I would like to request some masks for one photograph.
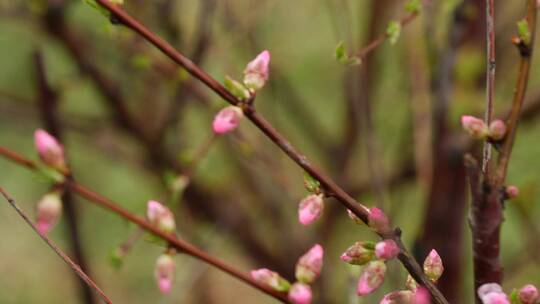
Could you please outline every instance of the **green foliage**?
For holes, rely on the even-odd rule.
[[[83,2],[103,15],[108,18],[110,18],[111,17],[111,13],[109,11],[94,0],[83,0]],[[122,6],[124,5],[124,0],[109,0],[110,3],[115,5]]]
[[[406,12],[411,13],[420,13],[422,7],[421,2],[420,0],[410,0],[406,3],[405,8]]]
[[[314,178],[308,173],[306,172],[304,172],[304,183],[306,190],[312,193],[316,193],[320,192],[320,182]]]
[[[509,296],[511,304],[522,304],[522,303],[519,299],[518,292],[515,288]]]
[[[530,30],[529,25],[526,19],[521,19],[517,24],[518,29],[518,33],[519,37],[521,40],[525,45],[529,45],[531,41],[531,34]]]
[[[361,63],[360,59],[354,56],[350,57],[347,53],[345,44],[342,40],[341,42],[339,42],[335,50],[335,57],[337,61],[345,65],[356,65]]]
[[[116,269],[120,269],[123,265],[123,257],[120,248],[113,248],[109,253],[109,260],[111,264],[112,267]]]
[[[224,84],[227,89],[236,97],[240,99],[245,99],[249,98],[250,94],[248,90],[244,85],[228,76],[226,76],[225,79]]]
[[[387,29],[386,30],[386,34],[389,40],[389,41],[392,45],[395,44],[398,40],[400,36],[401,30],[401,25],[399,22],[395,21],[391,21],[388,25]]]

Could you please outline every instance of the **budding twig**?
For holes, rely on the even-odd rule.
[[[18,205],[12,197],[0,186],[0,192],[6,200],[15,210],[23,219],[45,242],[66,264],[68,264],[79,277],[102,298],[105,303],[109,304],[113,303],[99,287],[93,282],[91,278],[86,275],[79,265],[74,262],[58,247],[44,234],[39,233],[37,228],[34,224],[22,209]]]

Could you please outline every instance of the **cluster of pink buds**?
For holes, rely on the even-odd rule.
[[[506,125],[502,120],[498,119],[493,121],[487,126],[485,122],[481,119],[469,115],[465,115],[461,117],[461,123],[464,130],[474,139],[483,140],[488,138],[493,141],[500,141],[505,137],[506,133]]]
[[[157,227],[164,232],[169,233],[174,232],[176,227],[175,224],[174,216],[170,209],[158,202],[153,200],[149,200],[147,204],[147,217],[149,221]]]
[[[62,213],[62,208],[61,193],[57,191],[53,191],[44,195],[37,204],[36,209],[36,226],[39,233],[43,235],[47,234],[52,228],[56,225],[60,218]]]
[[[423,267],[425,275],[433,282],[437,282],[438,280],[441,276],[444,270],[442,260],[437,251],[433,249],[428,255],[424,261]]]
[[[479,287],[477,291],[478,296],[483,304],[537,304],[540,300],[540,296],[538,290],[534,285],[530,284],[525,285],[518,291],[514,290],[510,296],[510,297],[505,293],[500,285],[496,283],[488,283]]]
[[[298,214],[298,218],[300,223],[304,225],[308,225],[320,218],[323,212],[324,207],[323,194],[310,194],[301,201],[299,205]]]
[[[213,121],[212,126],[213,130],[215,134],[224,134],[230,132],[234,130],[239,126],[240,122],[243,117],[243,112],[241,108],[234,106],[227,106],[218,112]]]
[[[280,292],[287,292],[287,295],[290,301],[295,304],[310,304],[312,300],[312,290],[310,285],[318,278],[322,270],[324,251],[321,245],[315,244],[310,250],[300,257],[296,265],[296,269],[295,274],[297,281],[291,285],[288,281],[275,272],[265,268],[251,271],[251,277],[258,282],[262,283]]]
[[[244,71],[244,83],[247,88],[253,91],[260,90],[265,84],[268,79],[269,75],[270,52],[266,50],[258,55],[255,59],[248,63]]]
[[[63,146],[52,135],[41,129],[37,129],[34,134],[34,143],[39,156],[43,163],[48,166],[55,169],[62,171],[66,171],[66,164]]]
[[[175,268],[176,268],[174,260],[171,254],[166,253],[159,256],[156,262],[155,267],[155,277],[157,285],[161,293],[166,294],[171,290],[175,275]]]

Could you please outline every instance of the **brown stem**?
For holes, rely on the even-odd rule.
[[[70,266],[77,275],[87,284],[89,288],[93,289],[102,298],[105,303],[109,304],[113,303],[105,294],[92,280],[81,268],[81,267],[74,262],[58,247],[44,234],[40,234],[37,229],[37,228],[26,214],[18,205],[12,197],[0,186],[0,192],[3,196],[16,211],[23,219],[47,244],[64,262]]]
[[[325,189],[329,193],[361,219],[367,223],[369,213],[369,209],[358,202],[348,194],[331,179],[312,165],[306,157],[298,151],[276,130],[261,116],[251,107],[245,107],[244,110],[246,116],[284,152],[294,161],[307,172],[317,179]],[[240,105],[240,101],[221,84],[166,42],[160,38],[128,14],[121,8],[112,4],[107,0],[95,0],[101,5],[114,15],[118,21],[130,28],[151,43],[174,61],[186,69],[187,72],[204,83],[217,94],[232,105]],[[431,293],[436,303],[448,303],[442,294],[437,288],[423,273],[417,262],[403,249],[403,254],[399,257],[405,267],[418,282],[426,286]],[[381,236],[387,238],[395,238],[394,234]]]
[[[211,265],[227,273],[236,278],[284,303],[290,303],[285,294],[279,292],[264,284],[258,282],[253,279],[247,274],[237,269],[221,260],[178,238],[173,234],[169,234],[162,231],[142,218],[131,213],[114,202],[74,181],[67,179],[64,185],[80,196],[101,207],[109,210],[127,220],[137,225],[141,228],[168,242],[169,246]],[[37,170],[36,164],[15,152],[0,146],[0,155],[5,157],[32,170]]]
[[[493,103],[495,79],[496,64],[495,47],[494,0],[486,0],[486,25],[487,47],[487,61],[486,84],[486,101],[485,122],[488,126],[492,120],[493,110]],[[482,165],[482,171],[486,177],[489,173],[489,163],[491,156],[491,144],[487,140],[484,144],[483,158]]]

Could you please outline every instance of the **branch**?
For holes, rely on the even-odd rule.
[[[215,267],[227,273],[236,278],[284,303],[290,303],[285,294],[279,292],[264,284],[258,282],[253,279],[247,274],[238,270],[232,266],[217,258],[210,255],[187,242],[178,238],[173,234],[168,234],[162,231],[142,218],[131,213],[114,202],[76,182],[71,180],[66,180],[65,186],[75,193],[93,203],[101,207],[109,210],[127,220],[135,224],[146,231],[166,241],[169,246]],[[4,147],[0,146],[0,155],[14,162],[33,170],[38,169],[34,162]]]
[[[487,47],[487,61],[486,84],[486,102],[485,121],[488,126],[491,121],[493,113],[493,102],[495,79],[496,62],[495,49],[495,35],[494,12],[494,0],[486,0],[486,25]],[[489,163],[491,156],[491,144],[487,141],[485,141],[484,146],[482,166],[482,171],[486,177],[489,172]]]
[[[98,286],[93,282],[91,278],[87,276],[81,268],[74,262],[58,247],[44,234],[40,234],[37,229],[37,228],[22,209],[18,206],[14,199],[0,186],[0,192],[3,196],[15,210],[23,219],[47,244],[50,248],[54,250],[57,255],[67,264],[71,267],[74,272],[92,289],[102,298],[104,302],[108,304],[112,304],[112,302]]]
[[[358,202],[348,194],[331,179],[310,163],[306,156],[302,154],[282,135],[260,115],[255,111],[253,107],[245,107],[244,110],[246,116],[271,140],[297,164],[320,182],[324,189],[366,223],[368,219],[369,209]],[[222,85],[190,60],[133,18],[122,9],[112,4],[107,0],[95,0],[115,16],[120,22],[134,31],[143,37],[175,62],[186,69],[187,72],[204,83],[217,94],[232,105],[240,106],[241,102]],[[431,293],[436,303],[448,303],[442,294],[437,288],[423,273],[420,267],[414,258],[403,248],[399,258],[410,273],[419,283],[426,286]],[[380,235],[384,238],[393,239],[401,245],[401,240],[399,235],[392,233],[388,235]]]

